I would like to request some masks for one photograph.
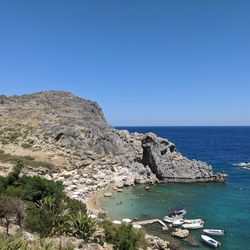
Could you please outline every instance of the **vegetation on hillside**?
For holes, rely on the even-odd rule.
[[[147,245],[144,234],[141,230],[134,229],[131,224],[127,224],[115,225],[108,221],[104,221],[103,225],[105,232],[105,239],[107,242],[112,244],[116,250],[135,250],[140,248],[141,249],[146,249]]]
[[[22,175],[23,161],[17,161],[16,165],[10,173],[5,177],[0,177],[0,219],[1,224],[5,229],[5,235],[0,236],[0,249],[26,249],[30,250],[37,249],[57,249],[56,246],[49,248],[43,248],[43,246],[38,245],[33,248],[29,246],[19,237],[10,236],[10,229],[14,224],[19,226],[20,231],[25,230],[31,233],[38,233],[42,238],[54,236],[59,238],[63,235],[73,236],[82,240],[86,243],[93,240],[93,235],[98,228],[103,228],[105,233],[101,242],[105,241],[112,244],[115,249],[126,250],[133,250],[146,247],[144,235],[141,231],[136,230],[130,225],[123,224],[120,226],[114,225],[107,221],[101,222],[91,219],[87,214],[86,205],[77,200],[68,198],[63,192],[64,188],[61,182],[46,179],[39,176],[32,176]],[[63,249],[61,245],[59,248]]]

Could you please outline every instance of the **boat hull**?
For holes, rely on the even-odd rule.
[[[173,227],[177,227],[180,226],[184,224],[184,220],[183,219],[179,219],[179,220],[174,221],[172,225]]]
[[[201,219],[187,219],[183,221],[185,222],[183,223],[188,224],[192,224],[197,223],[204,224],[204,221]]]
[[[208,235],[216,235],[217,236],[224,235],[224,230],[210,229],[204,229],[203,232]]]
[[[183,224],[182,227],[186,229],[198,229],[203,228],[203,224],[199,223],[195,223],[191,224]]]
[[[212,238],[206,235],[201,235],[202,240],[207,244],[215,248],[219,247],[219,246],[222,244]]]
[[[164,217],[164,221],[169,223],[173,223],[174,221],[179,220],[183,218],[183,215],[178,215],[180,216],[170,217],[168,216]]]

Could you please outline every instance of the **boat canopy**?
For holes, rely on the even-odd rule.
[[[170,211],[173,212],[178,212],[184,210],[184,208],[180,207],[174,207],[176,208],[171,208]]]

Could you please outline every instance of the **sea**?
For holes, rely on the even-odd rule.
[[[145,190],[145,185],[137,185],[134,187],[125,188],[123,193],[114,193],[113,198],[102,198],[101,205],[112,219],[135,218],[139,220],[159,218],[160,220],[169,213],[169,208],[176,207],[184,207],[187,211],[186,218],[201,218],[205,220],[204,228],[211,229],[225,229],[225,236],[214,236],[213,238],[221,243],[220,249],[231,250],[250,250],[250,168],[245,167],[240,163],[250,162],[250,127],[118,127],[118,129],[125,129],[131,132],[136,132],[143,133],[152,132],[173,142],[181,153],[191,159],[195,159],[204,161],[212,165],[214,172],[222,172],[228,174],[227,183],[223,184],[216,183],[196,184],[166,184],[151,186],[149,191]],[[200,238],[203,229],[191,230],[189,237],[183,240],[176,239],[170,236],[172,229],[163,233],[159,224],[153,224],[145,227],[146,231],[156,235],[171,242],[175,249],[184,249],[201,250],[210,249],[210,247],[203,243]]]

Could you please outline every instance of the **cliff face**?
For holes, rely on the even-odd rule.
[[[161,138],[152,133],[144,134],[133,133],[117,130],[108,125],[101,109],[95,102],[83,99],[67,92],[50,91],[28,95],[7,97],[0,95],[0,145],[6,154],[13,155],[30,155],[36,160],[50,162],[54,168],[52,172],[43,169],[43,165],[31,171],[43,172],[55,178],[72,172],[72,177],[69,181],[74,179],[82,179],[78,176],[84,176],[85,180],[91,176],[92,186],[104,186],[111,182],[115,182],[118,186],[150,181],[155,182],[159,181],[168,182],[192,182],[225,181],[224,175],[214,175],[211,166],[203,162],[197,161],[191,161],[178,152],[174,144],[166,139]],[[62,181],[67,182],[67,178],[63,176]]]

